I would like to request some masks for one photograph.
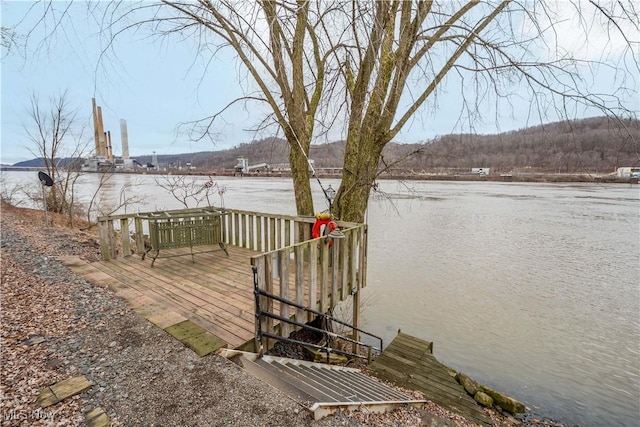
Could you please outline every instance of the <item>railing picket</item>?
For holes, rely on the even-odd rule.
[[[280,292],[280,296],[284,299],[289,300],[289,252],[287,248],[278,252],[279,272]],[[289,305],[281,302],[280,307],[280,315],[285,318],[289,319]],[[289,324],[280,322],[280,336],[287,337],[289,336]]]
[[[361,234],[360,243],[359,259],[360,265],[360,288],[366,287],[367,261],[368,235],[367,226],[363,225],[359,230],[360,236]]]
[[[265,291],[272,294],[274,289],[273,282],[273,254],[267,254],[261,257],[264,261],[264,287]],[[273,319],[268,318],[263,326],[262,332],[263,331],[273,332]],[[273,312],[273,300],[269,298],[263,306],[265,307],[265,311]],[[270,343],[268,341],[264,343],[264,344],[268,350],[270,347]]]
[[[310,275],[309,284],[309,306],[314,310],[318,310],[317,299],[318,295],[317,292],[318,270],[318,248],[316,242],[309,243],[309,277]],[[311,321],[313,319],[310,318],[307,320]],[[321,309],[318,311],[322,311]]]
[[[140,255],[146,251],[144,239],[143,223],[142,218],[136,216],[134,220],[135,230],[135,238],[137,251]]]
[[[296,303],[300,305],[304,305],[304,295],[305,291],[304,286],[304,256],[305,246],[301,245],[295,246],[295,269],[296,267],[295,276],[295,293]],[[302,309],[298,308],[296,312],[296,321],[304,323],[304,312]]]
[[[240,214],[236,211],[233,215],[234,234],[234,238],[232,244],[234,245],[239,246],[239,218]]]
[[[284,219],[284,246],[290,246],[291,244],[291,237],[290,232],[291,234],[291,221],[287,219]]]
[[[246,248],[250,248],[249,237],[249,215],[247,214],[243,214],[242,219],[242,243],[243,241],[242,247]]]
[[[252,250],[255,250],[254,235],[255,217],[256,219],[255,215],[248,215],[248,241],[249,243],[247,247]]]
[[[300,238],[300,223],[296,221],[293,221],[293,234],[294,244],[296,244],[301,243]]]
[[[341,259],[341,287],[342,297],[343,301],[346,297],[346,294],[350,292],[350,287],[348,279],[349,269],[349,246],[353,233],[350,229],[345,232],[345,237],[342,242]]]
[[[321,257],[320,272],[321,276],[320,285],[320,300],[321,312],[325,312],[329,310],[328,300],[329,284],[329,274],[328,267],[329,259],[328,248],[323,239],[319,240],[321,248],[320,251]]]
[[[276,226],[276,220],[274,217],[270,217],[272,218],[269,218],[269,236],[270,236],[268,248],[270,252],[271,251],[278,249],[275,243],[276,234],[275,230]]]

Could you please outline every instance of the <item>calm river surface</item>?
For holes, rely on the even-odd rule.
[[[640,422],[640,185],[546,184],[379,181],[379,192],[372,196],[367,219],[369,230],[368,286],[364,291],[364,329],[382,336],[388,344],[399,329],[433,342],[435,355],[442,362],[525,402],[535,414],[582,426],[638,426]],[[220,177],[216,182],[225,187],[224,202],[225,207],[286,214],[296,213],[290,179]],[[143,203],[128,208],[129,212],[181,208],[180,204],[155,185],[153,176],[115,175],[104,189],[104,200],[115,198],[124,184],[135,184],[127,193],[146,196]],[[39,190],[36,172],[2,172],[6,185],[30,183]],[[95,190],[99,175],[86,175],[77,192],[84,201]],[[313,181],[317,210],[326,209],[318,184]],[[323,180],[323,185],[337,187],[337,180]]]

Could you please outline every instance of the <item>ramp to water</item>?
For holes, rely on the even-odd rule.
[[[315,419],[319,419],[338,410],[352,410],[365,408],[370,412],[384,412],[400,405],[421,405],[425,400],[416,400],[399,392],[375,379],[365,375],[358,369],[323,364],[270,356],[258,358],[256,354],[226,351],[224,355],[228,357],[248,372],[283,392],[313,412]]]
[[[380,378],[394,383],[404,388],[419,391],[428,399],[454,412],[479,425],[492,425],[491,420],[485,412],[453,377],[445,366],[438,362],[431,352],[434,344],[400,332],[376,360],[371,365],[374,375]]]

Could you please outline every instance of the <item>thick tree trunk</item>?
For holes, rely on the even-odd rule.
[[[295,196],[297,214],[308,216],[314,214],[314,209],[310,183],[309,165],[305,156],[297,142],[290,143],[290,152],[289,156]]]
[[[368,205],[370,191],[374,184],[377,173],[382,146],[373,141],[358,141],[348,139],[345,151],[345,160],[341,185],[336,196],[333,212],[335,218],[345,221],[361,223],[365,222],[365,216]]]

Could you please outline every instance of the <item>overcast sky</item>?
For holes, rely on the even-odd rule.
[[[111,130],[115,155],[121,155],[119,120],[126,119],[128,126],[130,152],[132,157],[151,153],[166,154],[224,149],[268,135],[252,133],[246,129],[260,120],[265,114],[254,107],[230,109],[215,126],[216,144],[207,141],[191,142],[187,135],[176,132],[178,124],[204,117],[218,110],[243,93],[239,87],[237,66],[230,52],[219,53],[206,70],[201,60],[194,58],[194,48],[191,42],[159,41],[142,32],[121,35],[113,48],[118,54],[99,57],[104,48],[104,37],[99,37],[99,26],[87,13],[84,1],[70,9],[73,25],[67,25],[52,38],[45,37],[47,28],[40,26],[31,34],[26,48],[22,48],[23,37],[9,52],[3,49],[1,75],[1,140],[0,161],[10,164],[35,157],[30,151],[24,127],[31,125],[28,117],[29,97],[35,93],[45,108],[49,99],[67,91],[69,104],[77,111],[78,120],[85,125],[85,135],[92,138],[91,103],[92,97],[102,106],[105,130]],[[418,142],[453,132],[468,131],[468,125],[457,122],[460,115],[460,88],[451,86],[439,97],[437,112],[418,116],[401,133],[396,142]],[[500,113],[490,112],[485,119],[474,123],[474,132],[485,133],[513,130],[540,123],[528,115],[527,99],[514,99],[515,109]],[[2,27],[11,27],[19,23],[18,30],[27,31],[41,14],[42,7],[27,1],[1,1]],[[589,78],[597,92],[611,94],[617,89],[611,85],[612,77],[604,70]],[[601,46],[610,41],[605,31],[590,35],[593,43],[582,47],[585,57],[602,54]],[[635,75],[632,80],[636,95],[623,99],[628,108],[639,110],[638,91],[639,77]],[[569,17],[560,39],[575,43],[578,34]],[[582,110],[574,112],[574,118],[598,115],[596,110]],[[55,8],[64,9],[65,2],[54,2]],[[451,79],[449,84],[459,86],[459,81]],[[342,135],[337,133],[331,136],[338,140]]]

